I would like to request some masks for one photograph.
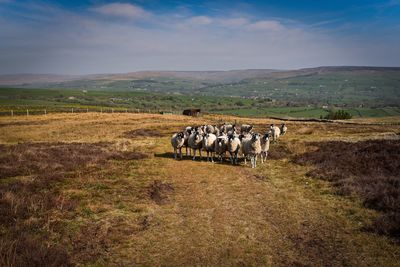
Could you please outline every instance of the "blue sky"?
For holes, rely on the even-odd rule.
[[[341,65],[400,66],[400,0],[389,0],[373,1],[369,0],[327,1],[308,0],[240,1],[176,1],[172,0],[102,1],[95,0],[85,1],[64,0],[56,1],[34,1],[0,0],[0,74],[21,73],[48,73],[73,74],[109,73],[145,70],[220,70],[258,68],[289,69],[320,66]]]

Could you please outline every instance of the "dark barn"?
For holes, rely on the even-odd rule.
[[[201,115],[201,109],[187,109],[183,111],[183,115],[190,116],[194,116],[196,117]]]

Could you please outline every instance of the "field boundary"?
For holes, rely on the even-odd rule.
[[[313,118],[281,118],[272,116],[268,116],[267,119],[279,120],[283,121],[302,122],[309,122],[328,123],[342,124],[361,125],[378,125],[376,126],[383,125],[400,125],[400,122],[392,122],[388,123],[384,122],[380,123],[373,123],[348,121],[338,120],[319,119]]]
[[[144,114],[178,115],[182,115],[182,110],[162,110],[142,109],[117,107],[113,108],[107,107],[94,107],[90,108],[68,107],[59,107],[57,108],[31,108],[21,109],[23,108],[4,110],[0,111],[0,116],[17,116],[19,117],[24,116],[43,115],[59,113],[104,113],[108,114],[119,113]],[[339,120],[320,119],[314,118],[294,118],[286,117],[267,116],[263,117],[257,117],[259,118],[292,122],[307,122],[326,123],[360,125],[374,125],[378,126],[385,125],[400,125],[400,122],[383,122],[379,123],[359,122]],[[209,111],[207,112],[202,112],[202,115],[210,114],[221,115],[218,113],[209,112]]]

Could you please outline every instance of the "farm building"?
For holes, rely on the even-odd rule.
[[[201,115],[201,109],[187,109],[183,111],[183,115],[190,116],[194,116],[196,117]]]

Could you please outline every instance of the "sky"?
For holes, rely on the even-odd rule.
[[[73,74],[118,73],[145,70],[180,70],[184,71],[203,70],[260,69],[293,69],[322,66],[400,66],[400,0],[286,0],[243,1],[159,0],[116,1],[86,0],[79,1],[71,0],[47,1],[43,0],[0,0],[0,74],[33,73]]]

